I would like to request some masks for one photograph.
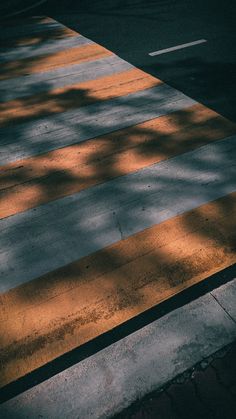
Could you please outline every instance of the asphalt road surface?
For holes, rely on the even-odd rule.
[[[234,0],[211,0],[207,1],[201,0],[190,1],[186,0],[175,1],[171,0],[90,0],[50,0],[34,11],[43,13],[76,30],[83,35],[104,46],[125,60],[166,82],[202,104],[235,121],[236,117],[235,99],[236,95],[236,43],[235,20],[236,4]],[[163,49],[193,42],[204,38],[207,42],[155,56],[150,56],[149,53]]]

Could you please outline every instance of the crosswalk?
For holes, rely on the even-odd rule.
[[[236,125],[230,121],[152,76],[133,66],[98,44],[48,18],[30,18],[18,25],[14,22],[1,33],[0,64],[0,219],[0,308],[1,330],[0,347],[1,361],[0,386],[4,387],[79,346],[97,337],[213,274],[235,263],[235,199]]]

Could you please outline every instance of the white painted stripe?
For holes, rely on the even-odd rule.
[[[236,136],[210,144],[194,151],[189,152],[146,168],[135,173],[118,178],[75,194],[10,217],[1,220],[0,255],[0,291],[4,292],[14,287],[83,257],[153,225],[158,224],[175,216],[226,195],[236,190],[235,164],[236,160]]]
[[[7,80],[0,81],[0,102],[5,102],[14,99],[31,96],[43,92],[58,88],[69,86],[78,83],[90,80],[95,80],[101,77],[114,74],[134,68],[132,65],[116,56],[114,55],[105,58],[79,64],[72,65],[68,67],[62,67],[50,71],[14,78]]]
[[[155,56],[171,52],[182,49],[193,46],[200,44],[205,43],[208,41],[204,39],[200,39],[200,40],[195,41],[179,45],[167,48],[153,52],[149,53],[150,56]]]
[[[154,88],[148,89],[117,98],[93,104],[35,121],[6,128],[0,130],[0,141],[2,146],[0,153],[0,164],[4,165],[6,163],[60,148],[74,143],[78,143],[98,136],[104,134],[140,123],[196,104],[195,101],[167,85],[163,84]]]
[[[76,36],[63,39],[50,39],[42,42],[36,45],[22,46],[14,48],[0,48],[0,63],[8,62],[15,60],[20,60],[37,56],[49,54],[65,50],[68,48],[90,44],[94,44],[94,42],[80,35]]]
[[[109,418],[149,392],[161,387],[169,381],[228,344],[234,341],[236,337],[236,325],[209,292],[208,294],[182,307],[177,309],[126,337],[42,383],[1,405],[0,414],[2,418],[15,419],[17,411],[17,418],[28,419],[39,417],[54,419],[88,418],[95,419]]]

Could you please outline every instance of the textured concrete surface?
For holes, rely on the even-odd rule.
[[[113,48],[103,49],[103,42],[87,43],[69,47],[69,38],[78,37],[77,33],[48,18],[37,17],[7,24],[0,35],[5,47],[0,71],[1,103],[1,125],[2,163],[14,161],[0,169],[4,208],[0,213],[2,233],[3,291],[0,301],[1,333],[1,365],[0,384],[8,398],[26,389],[32,389],[3,405],[2,416],[37,417],[69,417],[107,417],[190,366],[235,338],[235,320],[216,296],[211,294],[168,315],[127,337],[131,330],[137,330],[139,320],[143,318],[150,321],[148,308],[163,315],[163,306],[168,307],[170,295],[183,304],[181,291],[235,262],[233,215],[235,181],[234,176],[235,126],[182,93],[136,68],[131,70],[127,82],[127,63],[113,54]],[[99,140],[107,154],[102,156],[98,152]],[[127,146],[126,153],[120,153],[120,144]],[[59,92],[52,89],[56,85],[65,87]],[[112,25],[113,32],[118,40],[122,31],[115,32]],[[92,346],[93,350],[88,353],[80,354]],[[128,329],[134,321],[137,327]],[[46,271],[47,276],[37,277]]]
[[[107,418],[117,413],[145,394],[165,384],[179,374],[190,368],[200,361],[236,339],[236,324],[214,299],[212,295],[208,294],[189,304],[176,310],[85,360],[9,401],[0,406],[0,415],[5,418],[23,419],[36,417],[51,418]]]
[[[219,303],[232,318],[236,323],[236,281],[231,281],[233,282],[228,283],[213,291],[212,290],[212,295],[216,298]]]
[[[234,419],[236,416],[236,341],[234,343],[219,351],[176,378],[158,391],[152,393],[135,403],[129,408],[114,417],[117,419],[226,419]]]
[[[21,59],[24,57],[24,59],[29,58],[36,56],[40,54],[48,54],[57,51],[62,51],[67,48],[71,48],[75,47],[79,45],[86,45],[94,42],[80,35],[74,37],[70,37],[66,39],[56,40],[49,40],[42,45],[39,45],[37,49],[32,48],[32,46],[19,47],[14,49],[11,51],[7,51],[3,48],[0,48],[0,60],[1,63]]]
[[[235,187],[234,165],[235,159],[235,136],[184,154],[141,170],[133,174],[121,177],[70,196],[22,213],[1,220],[0,225],[2,229],[1,242],[2,251],[1,255],[2,267],[0,276],[2,292],[67,264],[151,226],[162,222],[170,218],[234,191]],[[22,231],[27,232],[22,237]]]
[[[44,73],[32,74],[24,76],[3,80],[0,81],[0,90],[1,96],[0,101],[3,102],[23,97],[29,97],[33,94],[37,94],[48,89],[62,88],[63,87],[68,86],[68,78],[71,85],[77,83],[81,83],[88,80],[92,80],[100,77],[127,70],[133,67],[132,65],[116,56],[111,56],[100,59],[90,62],[86,62],[79,64],[74,64],[69,67],[60,67]]]
[[[132,93],[126,96],[99,103],[90,105],[74,110],[65,111],[62,115],[58,115],[27,123],[20,126],[8,128],[2,128],[0,132],[0,139],[4,147],[0,161],[2,165],[15,160],[35,155],[76,143],[78,143],[103,134],[134,125],[152,118],[156,118],[169,113],[192,106],[196,102],[168,86],[163,84],[159,86],[136,93]]]

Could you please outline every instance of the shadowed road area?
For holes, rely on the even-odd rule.
[[[89,1],[83,0],[61,0],[57,1],[49,0],[41,9],[45,14],[49,15],[97,42],[132,64],[161,79],[189,96],[231,119],[236,120],[236,108],[235,104],[236,92],[236,42],[235,23],[236,3],[232,0],[211,0],[207,1],[201,0],[192,1],[184,0],[119,0],[109,1],[93,0]],[[206,38],[207,43],[153,57],[147,55],[151,52],[194,41]]]

